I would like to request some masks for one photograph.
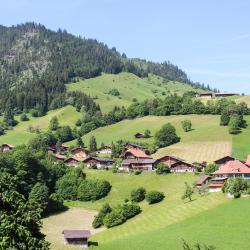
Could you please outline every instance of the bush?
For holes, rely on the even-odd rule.
[[[117,209],[114,209],[111,213],[107,214],[103,220],[104,225],[108,228],[110,228],[121,224],[125,222],[126,220],[126,219],[123,213],[123,209],[119,208],[115,208]]]
[[[110,206],[108,205],[110,204],[104,204],[100,211],[99,212],[97,216],[95,216],[94,221],[92,223],[93,228],[98,228],[102,226],[103,224],[103,220],[107,214],[111,212],[112,210]]]
[[[39,111],[35,109],[31,109],[30,112],[32,117],[39,117]]]
[[[160,175],[161,174],[165,174],[170,173],[170,169],[168,165],[167,167],[167,165],[163,163],[159,163],[156,170],[156,174]]]
[[[46,209],[45,214],[50,214],[62,211],[63,211],[67,208],[63,205],[63,199],[56,194],[56,193],[52,193],[54,194],[51,194],[48,201],[48,205]]]
[[[81,119],[78,119],[75,124],[78,128],[79,127],[83,124],[82,123]]]
[[[77,198],[77,191],[79,180],[80,179],[75,176],[73,176],[66,174],[56,182],[56,192],[58,196],[64,200],[76,200]]]
[[[146,190],[143,188],[141,187],[137,189],[131,191],[131,201],[136,202],[140,202],[144,200],[145,198]]]
[[[140,206],[133,204],[124,204],[122,207],[124,217],[127,219],[129,219],[135,216],[141,212],[141,210]]]
[[[109,182],[104,180],[92,179],[89,179],[82,181],[78,187],[77,192],[77,196],[79,200],[84,201],[88,201],[92,200],[92,201],[100,199],[104,197],[108,194],[111,189],[111,186]]]
[[[192,127],[192,122],[189,120],[185,120],[181,122],[183,130],[185,131],[183,132],[187,132],[191,131]]]
[[[218,170],[218,165],[213,163],[210,164],[209,164],[205,167],[204,172],[205,174],[209,175],[217,170]]]
[[[21,113],[20,120],[21,121],[28,121],[29,119],[26,114],[27,113],[23,113],[22,115]]]
[[[135,175],[140,175],[142,172],[142,170],[138,169],[137,168],[134,172]]]
[[[115,88],[113,89],[112,89],[107,93],[114,96],[119,96],[120,94],[120,92]]]
[[[151,191],[146,194],[146,199],[149,204],[152,204],[157,203],[163,200],[165,196],[164,193],[157,191]]]

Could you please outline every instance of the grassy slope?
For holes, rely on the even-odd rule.
[[[158,230],[167,226],[177,223],[209,209],[213,208],[222,203],[226,202],[226,200],[221,193],[211,194],[205,197],[201,197],[195,194],[193,202],[185,203],[180,198],[184,189],[184,182],[186,181],[191,184],[199,177],[193,174],[179,174],[174,175],[158,176],[154,173],[142,173],[141,175],[125,174],[114,174],[110,171],[105,171],[87,170],[87,177],[102,178],[108,180],[112,185],[112,189],[109,195],[105,198],[95,202],[68,202],[67,205],[79,206],[90,209],[99,209],[103,203],[109,202],[112,206],[123,203],[124,199],[129,197],[132,189],[142,186],[148,190],[158,190],[164,192],[167,197],[161,202],[154,205],[148,205],[145,201],[141,203],[142,213],[124,224],[118,227],[107,230],[95,235],[90,239],[93,241],[98,241],[100,248],[106,245],[105,249],[123,249],[119,247],[111,247],[113,243],[119,240],[125,240],[131,237],[133,238],[150,231]],[[136,243],[130,242],[135,248],[125,248],[128,249],[143,249],[139,247],[141,242]]]
[[[238,249],[245,250],[250,249],[250,243],[248,239],[248,236],[250,232],[249,226],[250,220],[248,213],[250,206],[249,199],[242,199],[229,201],[213,209],[204,212],[187,219],[182,222],[147,232],[143,232],[143,231],[136,235],[124,237],[121,239],[105,243],[97,249],[108,249],[110,250],[115,249],[126,250],[141,249],[145,250],[156,249],[158,250],[169,249],[173,250],[178,249],[182,249],[181,244],[181,238],[185,239],[189,243],[195,244],[197,241],[203,244],[212,245],[221,250],[229,250]]]
[[[239,97],[235,100],[236,102],[237,103],[242,102],[246,102],[249,108],[250,106],[250,95],[246,95],[248,96],[243,96]]]
[[[182,94],[187,91],[194,90],[194,88],[188,85],[177,82],[164,82],[164,78],[153,75],[143,79],[138,77],[133,74],[124,72],[116,75],[110,74],[103,74],[99,77],[93,78],[86,80],[82,80],[77,83],[72,83],[67,85],[67,89],[70,91],[77,90],[82,91],[88,94],[93,97],[98,97],[97,101],[100,105],[103,112],[110,111],[115,105],[120,106],[127,106],[132,103],[132,99],[135,98],[139,101],[149,98],[158,97],[163,98],[162,92],[175,94]],[[107,93],[115,87],[120,92],[120,96],[116,97]]]
[[[75,122],[79,117],[80,119],[80,113],[76,112],[74,107],[70,106],[66,106],[66,107],[59,109],[51,111],[49,111],[47,115],[42,117],[37,118],[29,117],[30,119],[29,121],[21,122],[15,127],[11,131],[7,131],[6,135],[0,136],[0,144],[5,143],[10,143],[14,145],[24,144],[28,142],[29,139],[33,138],[36,134],[28,132],[27,130],[29,126],[37,127],[43,130],[45,130],[48,128],[50,120],[53,116],[57,116],[59,120],[60,125],[68,125],[72,127],[74,126]],[[15,118],[19,121],[20,120],[18,116]]]
[[[151,130],[153,136],[156,131],[160,129],[162,125],[169,122],[175,126],[177,130],[177,134],[181,137],[181,142],[166,148],[161,149],[155,156],[159,156],[170,153],[184,158],[191,161],[198,160],[205,160],[210,161],[226,154],[231,154],[231,137],[228,133],[226,127],[219,127],[219,116],[205,115],[189,115],[187,116],[177,116],[161,117],[151,116],[130,120],[126,120],[113,125],[97,129],[83,137],[86,145],[88,145],[88,142],[91,135],[95,136],[99,145],[103,142],[107,144],[120,139],[130,140],[136,142],[144,141],[145,142],[152,143],[154,139],[153,137],[149,139],[134,139],[133,135],[137,132],[144,132],[147,128]],[[185,133],[181,127],[181,121],[185,119],[190,119],[193,124],[193,129],[191,132]]]

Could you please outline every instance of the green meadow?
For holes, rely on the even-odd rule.
[[[223,203],[227,203],[227,199],[220,193],[215,193],[202,197],[197,194],[193,195],[193,202],[182,201],[181,197],[185,187],[184,183],[187,182],[191,185],[200,177],[194,174],[172,174],[160,176],[153,173],[142,173],[141,175],[127,174],[115,174],[110,171],[100,170],[86,170],[87,178],[99,178],[107,180],[112,184],[112,188],[108,196],[98,201],[92,202],[66,202],[66,205],[73,207],[79,207],[86,208],[90,210],[98,210],[103,204],[108,202],[111,206],[115,206],[124,202],[124,199],[130,198],[130,193],[132,189],[140,187],[145,187],[147,191],[154,190],[163,191],[166,197],[163,201],[157,204],[150,205],[145,201],[139,203],[142,210],[141,214],[129,220],[122,225],[101,232],[94,235],[90,240],[98,243],[100,249],[152,249],[154,244],[149,235],[156,238],[159,230],[162,230],[169,226],[174,225],[199,214],[214,208]],[[166,236],[161,240],[164,247]],[[178,240],[178,233],[174,239]],[[161,249],[172,249],[170,248],[158,248]],[[42,230],[46,231],[49,229],[45,228]],[[129,241],[128,245],[123,243]],[[59,242],[56,238],[54,242]],[[55,246],[55,250],[60,248]],[[160,242],[155,243],[160,245]]]
[[[154,97],[164,98],[165,95],[177,93],[175,94],[181,95],[186,92],[194,90],[200,92],[201,90],[192,88],[192,86],[178,82],[168,81],[165,80],[161,77],[153,75],[150,75],[146,78],[140,78],[133,74],[124,72],[119,74],[102,74],[101,76],[94,78],[82,80],[76,83],[67,84],[67,91],[81,91],[95,98],[97,103],[100,104],[101,108],[103,112],[107,112],[113,109],[114,106],[123,106],[127,107],[133,102],[133,98],[139,101],[142,101],[148,98],[156,98]],[[113,96],[109,94],[109,90],[116,89],[120,92],[120,96]]]

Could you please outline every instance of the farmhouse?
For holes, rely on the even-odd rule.
[[[140,149],[134,148],[130,148],[124,152],[122,156],[125,159],[130,159],[145,158],[151,158],[150,156],[145,153],[146,152]]]
[[[126,149],[134,148],[135,149],[143,149],[143,147],[137,144],[133,143],[127,143]]]
[[[137,139],[141,138],[145,138],[145,135],[143,133],[137,132],[139,133],[134,134],[134,137]]]
[[[212,99],[213,97],[213,93],[211,92],[207,92],[209,93],[201,93],[197,96],[203,99]]]
[[[71,150],[73,157],[79,160],[80,161],[82,161],[88,157],[89,157],[90,153],[88,150],[80,147],[76,147],[78,148],[75,148]]]
[[[215,97],[225,97],[236,96],[239,94],[233,93],[215,93]]]
[[[1,149],[2,147],[2,152],[5,152],[13,149],[15,147],[13,145],[9,144],[5,143],[7,144],[2,144]]]
[[[67,244],[79,246],[86,248],[88,247],[88,239],[90,238],[91,234],[89,230],[65,230],[63,231],[64,237],[64,244]]]
[[[164,156],[158,159],[158,163],[163,163],[170,166],[171,165],[180,161],[184,161],[184,160],[178,157],[174,156]]]
[[[87,167],[90,167],[95,166],[99,169],[103,169],[112,167],[114,162],[112,159],[108,158],[92,157],[93,156],[89,157],[84,160],[83,159],[83,163],[87,165]]]
[[[223,157],[213,162],[216,164],[220,166],[230,161],[232,161],[236,159],[230,156],[226,156],[224,157]]]
[[[60,154],[66,154],[68,152],[68,148],[70,147],[63,145],[59,146],[53,145],[55,146],[50,146],[47,148],[49,153]]]
[[[220,191],[224,183],[227,179],[232,178],[239,177],[245,179],[250,179],[250,167],[242,162],[238,160],[232,160],[230,161],[229,161],[223,165],[221,165],[219,169],[213,173],[214,179],[213,177],[212,182],[209,187],[210,191]]]
[[[196,167],[192,164],[188,163],[184,161],[179,161],[175,163],[174,163],[170,165],[169,165],[171,172],[176,173],[190,172],[194,172],[196,171]]]
[[[155,167],[157,163],[157,161],[156,159],[148,158],[134,158],[130,159],[124,159],[121,164],[120,167],[120,169],[127,171],[129,171],[135,169],[140,169],[146,171],[152,171]]]
[[[207,175],[203,176],[202,176],[197,180],[196,185],[198,188],[204,186],[202,185],[207,185],[205,184],[209,183],[209,181],[211,178],[211,176]]]
[[[66,161],[64,161],[67,166],[71,166],[74,167],[78,166],[81,161],[78,159],[74,157],[70,157],[66,159],[64,160]]]
[[[100,154],[111,154],[112,152],[112,150],[110,146],[104,146],[100,148],[99,147],[98,152]]]
[[[67,158],[66,157],[65,155],[55,154],[50,154],[50,156],[57,160],[63,161]]]

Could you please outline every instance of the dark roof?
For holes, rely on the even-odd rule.
[[[200,93],[199,96],[208,95],[213,95],[213,93],[211,92],[203,92],[205,93]]]
[[[214,161],[214,163],[218,163],[219,162],[227,159],[231,160],[235,160],[236,159],[230,156],[225,156],[221,158]]]
[[[111,149],[111,146],[105,146],[107,145],[101,147],[97,150],[107,149]]]
[[[185,162],[185,160],[179,157],[175,156],[171,156],[165,155],[167,156],[164,156],[158,159],[158,160],[165,159],[163,158],[167,157],[183,162]]]
[[[184,161],[179,161],[170,165],[170,168],[177,166],[175,165],[184,164],[194,168],[196,167],[192,164]]]
[[[127,145],[128,145],[139,148],[143,148],[143,147],[137,144],[133,143],[127,143]]]
[[[78,238],[76,239],[83,238],[90,238],[91,234],[92,233],[88,230],[64,230],[63,232],[65,240],[66,239],[71,239]]]
[[[6,146],[10,148],[14,148],[15,147],[11,144],[6,143],[2,144],[2,146]]]
[[[157,161],[156,159],[148,158],[139,158],[135,159],[124,159],[121,164],[122,165],[138,164],[152,164],[156,162]]]
[[[74,148],[71,150],[72,153],[77,150],[82,150],[86,152],[91,152],[89,150],[84,148],[78,147]]]
[[[82,161],[85,162],[91,159],[92,159],[96,160],[100,162],[114,162],[113,159],[109,158],[94,157],[93,156],[89,157]]]
[[[201,185],[209,179],[212,178],[210,176],[206,175],[205,176],[201,176],[197,181],[196,183],[197,185]]]

